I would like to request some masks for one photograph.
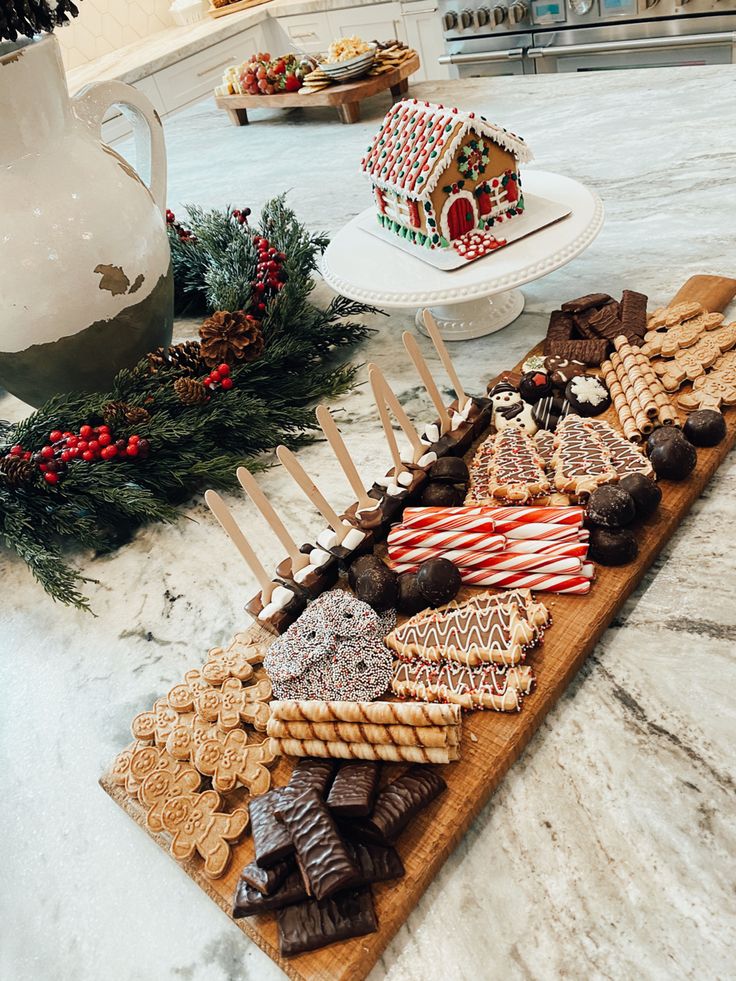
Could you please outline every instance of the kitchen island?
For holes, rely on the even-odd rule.
[[[701,978],[728,977],[736,937],[731,868],[736,839],[733,809],[733,715],[736,565],[730,523],[736,516],[736,464],[732,453],[381,959],[372,981],[474,981],[478,979]],[[0,965],[4,977],[34,981],[277,979],[281,973],[101,791],[96,780],[128,740],[130,719],[248,621],[241,607],[256,585],[199,498],[176,525],[146,528],[113,556],[79,558],[97,618],[53,605],[20,563],[1,551],[0,645],[2,669],[5,872],[0,923]],[[524,289],[528,306],[518,321],[497,335],[455,345],[451,352],[468,391],[482,392],[487,378],[513,363],[544,334],[549,313],[562,300],[592,291],[642,290],[658,305],[694,272],[733,274],[734,221],[726,206],[734,181],[734,68],[710,68],[472,80],[415,86],[415,96],[477,110],[528,138],[539,168],[566,174],[592,186],[604,200],[608,218],[599,239],[576,261]],[[380,98],[366,104],[364,122],[345,128],[326,110],[253,114],[253,126],[237,130],[207,102],[166,122],[170,177],[169,206],[177,213],[184,202],[254,208],[282,189],[305,222],[333,233],[370,201],[357,162],[386,106]],[[408,366],[399,337],[413,322],[409,310],[372,321],[377,331],[354,357],[379,364],[414,420],[427,421],[433,414]],[[388,464],[388,453],[365,385],[340,403],[338,420],[365,478]],[[262,484],[293,530],[313,534],[321,523],[278,467],[263,475]],[[300,459],[340,505],[352,498],[325,443],[300,450]],[[282,557],[242,496],[230,494],[228,500],[262,552],[267,567]],[[0,418],[18,418],[29,410],[8,396],[0,400]],[[192,336],[195,324],[180,323],[178,337]]]

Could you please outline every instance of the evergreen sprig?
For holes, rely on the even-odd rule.
[[[74,547],[105,553],[128,541],[137,528],[149,522],[174,522],[182,504],[203,487],[233,487],[237,465],[257,471],[265,466],[261,454],[282,442],[294,448],[312,437],[315,428],[314,403],[340,395],[354,384],[357,367],[340,359],[341,351],[364,339],[370,330],[356,318],[379,311],[339,296],[323,308],[310,302],[318,256],[328,243],[324,236],[307,232],[280,196],[264,206],[259,225],[253,228],[234,219],[232,210],[212,211],[187,208],[187,237],[170,230],[177,304],[206,314],[218,309],[247,308],[257,260],[253,237],[263,234],[285,257],[286,285],[269,301],[261,322],[265,343],[264,355],[252,362],[232,365],[233,389],[214,392],[207,404],[194,406],[182,404],[174,389],[174,380],[186,376],[188,370],[169,361],[153,373],[146,359],[118,374],[109,393],[57,395],[21,422],[0,430],[0,459],[16,444],[35,451],[46,443],[52,429],[77,432],[82,424],[101,425],[103,408],[112,401],[145,408],[150,415],[145,423],[116,426],[113,437],[126,440],[134,433],[150,442],[149,457],[88,463],[73,460],[57,484],[51,487],[36,470],[33,479],[14,487],[0,472],[0,539],[23,560],[53,599],[87,610],[90,604],[79,588],[86,580],[68,563],[65,552]]]

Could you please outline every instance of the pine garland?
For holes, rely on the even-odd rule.
[[[219,310],[247,311],[263,304],[259,322],[265,347],[255,360],[230,362],[226,383],[195,374],[199,362],[191,343],[173,359],[160,352],[119,373],[110,392],[56,396],[23,421],[0,430],[0,539],[25,562],[49,595],[56,600],[88,610],[90,604],[79,588],[86,580],[64,559],[69,547],[108,552],[127,541],[138,527],[149,522],[173,522],[179,516],[178,507],[201,488],[234,486],[236,467],[263,468],[259,455],[281,443],[294,447],[311,438],[316,424],[312,404],[338,396],[353,385],[357,366],[339,360],[340,349],[351,347],[368,335],[370,329],[351,318],[377,312],[374,308],[338,296],[324,309],[309,302],[317,258],[327,243],[323,236],[308,234],[281,196],[264,206],[258,228],[251,228],[240,212],[188,209],[186,228],[172,220],[169,227],[178,307],[209,313]],[[79,457],[60,465],[59,473],[49,475],[34,461],[33,478],[19,482],[2,468],[23,457],[10,455],[13,447],[35,452],[48,444],[50,431],[77,433],[83,425],[100,426],[109,420],[112,445],[125,446],[140,438],[147,452],[130,458],[122,448],[114,458],[86,462]],[[265,238],[283,257],[281,286],[265,293],[252,289],[257,276],[259,238]],[[179,379],[207,383],[208,400],[202,404],[186,404],[176,390]]]

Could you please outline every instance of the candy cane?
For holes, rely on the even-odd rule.
[[[527,588],[540,591],[575,594],[585,594],[589,592],[591,585],[590,579],[582,576],[569,576],[533,573],[490,572],[486,570],[461,570],[461,575],[463,582],[470,585],[502,587],[516,589]]]
[[[396,526],[390,530],[387,541],[389,549],[393,546],[419,546],[427,548],[435,548],[439,550],[454,549],[471,549],[475,551],[490,552],[499,551],[506,547],[507,541],[504,536],[475,533],[427,530],[411,527],[407,528]]]
[[[445,513],[412,517],[408,521],[404,511],[404,520],[400,528],[424,529],[453,531],[458,530],[489,534],[494,532],[494,524],[492,520],[480,514],[466,513],[464,509],[458,508],[456,514],[454,509],[445,509]],[[423,511],[425,509],[406,509],[415,510]]]
[[[504,526],[504,534],[509,541],[509,547],[511,547],[511,541],[519,539],[556,540],[578,540],[580,533],[580,528],[566,525],[518,522],[506,522]]]
[[[487,555],[477,552],[456,550],[439,553],[431,549],[398,548],[388,550],[392,562],[402,565],[417,565],[431,558],[445,558],[462,570],[479,568],[512,571],[525,570],[537,570],[549,573],[581,573],[582,565],[580,558],[572,557],[561,557],[542,555],[501,553],[494,555]]]
[[[589,531],[580,529],[579,540],[561,541],[556,540],[548,541],[541,541],[532,539],[520,540],[508,540],[508,544],[503,553],[516,554],[520,553],[555,556],[569,556],[586,557],[588,550],[588,541]]]

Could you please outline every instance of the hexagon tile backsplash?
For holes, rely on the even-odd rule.
[[[77,67],[107,53],[171,27],[173,22],[169,13],[170,0],[84,0],[79,6],[79,16],[71,21],[69,25],[56,31],[61,48],[64,65],[67,70]]]

